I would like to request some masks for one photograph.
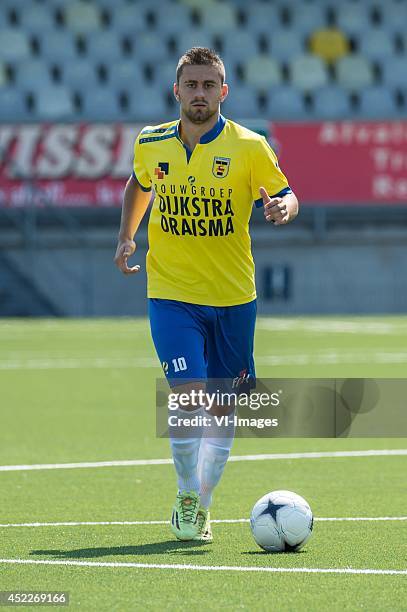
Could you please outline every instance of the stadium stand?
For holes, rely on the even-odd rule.
[[[144,89],[155,98],[149,108],[157,113],[151,120],[163,120],[174,108],[171,92],[177,58],[184,50],[195,45],[211,46],[220,52],[225,59],[229,84],[237,93],[235,102],[228,100],[225,110],[231,108],[238,113],[238,99],[259,116],[266,111],[271,116],[293,118],[297,108],[300,118],[359,118],[364,111],[368,116],[380,118],[380,100],[384,105],[381,113],[391,112],[392,117],[406,117],[405,75],[407,66],[407,0],[393,0],[383,3],[372,0],[303,0],[255,0],[249,3],[244,0],[149,0],[31,0],[3,0],[0,5],[0,118],[5,122],[24,109],[31,109],[26,118],[50,116],[36,110],[52,106],[37,102],[41,87],[56,87],[59,92],[67,92],[74,103],[61,104],[61,93],[56,94],[60,103],[53,104],[51,115],[54,119],[79,120],[88,115],[93,88],[106,93],[106,111],[97,103],[97,119],[125,118],[142,121],[146,110]],[[288,106],[273,106],[286,99]],[[130,100],[136,93],[140,100]]]

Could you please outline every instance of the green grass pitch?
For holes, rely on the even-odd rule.
[[[255,501],[269,490],[285,488],[298,492],[308,500],[316,518],[313,537],[300,553],[271,555],[261,551],[252,540],[248,522],[215,522],[213,545],[174,542],[167,523],[176,490],[173,465],[165,464],[69,469],[5,470],[3,466],[14,466],[170,458],[168,441],[155,438],[155,378],[161,376],[145,320],[0,320],[0,560],[0,590],[70,591],[70,608],[87,611],[176,610],[256,610],[301,611],[407,610],[407,530],[406,455],[386,455],[230,461],[214,496],[212,519],[247,519]],[[405,378],[407,370],[407,317],[311,317],[307,318],[259,318],[256,335],[256,368],[259,377],[356,377]],[[407,449],[405,438],[345,439],[237,439],[231,454],[236,455],[297,452]],[[387,521],[325,521],[320,518],[394,517]],[[388,573],[351,573],[347,570],[382,570]],[[23,564],[15,560],[52,562]],[[121,524],[127,521],[146,524]]]

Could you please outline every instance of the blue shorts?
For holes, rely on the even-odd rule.
[[[214,307],[164,299],[149,298],[149,315],[152,338],[164,372],[171,387],[193,380],[222,379],[231,381],[231,386],[242,392],[244,387],[253,388],[255,379],[255,369],[253,356],[255,323],[257,308],[257,300],[241,305],[225,307]]]

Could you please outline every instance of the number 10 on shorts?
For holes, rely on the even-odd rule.
[[[174,369],[175,373],[186,370],[187,366],[185,358],[181,356],[172,360],[172,362]]]

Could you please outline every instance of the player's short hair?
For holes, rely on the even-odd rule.
[[[222,60],[216,52],[206,47],[193,47],[184,53],[179,60],[176,71],[177,84],[179,82],[184,66],[189,65],[210,65],[215,67],[219,70],[222,86],[225,80],[225,68]]]

